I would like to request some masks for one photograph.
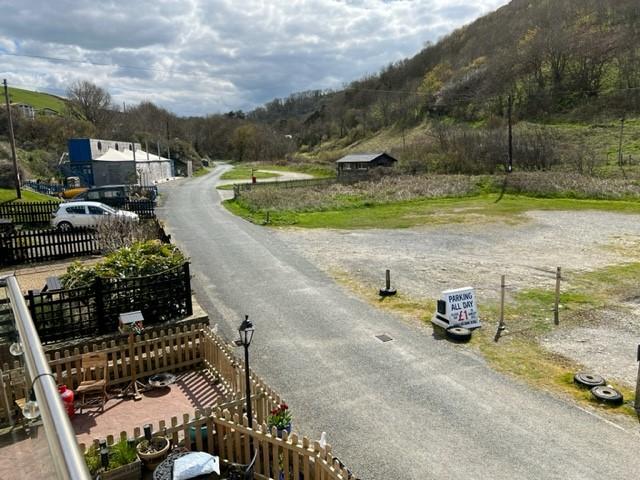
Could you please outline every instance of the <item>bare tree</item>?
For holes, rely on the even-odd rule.
[[[78,118],[85,119],[90,122],[99,129],[103,129],[109,122],[111,118],[111,96],[106,90],[86,80],[74,82],[67,90],[67,95],[72,113]]]

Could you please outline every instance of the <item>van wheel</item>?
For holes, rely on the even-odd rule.
[[[469,329],[462,327],[453,327],[446,329],[446,334],[448,338],[454,341],[464,343],[462,342],[467,342],[471,339],[472,333]]]
[[[621,405],[623,402],[623,395],[615,389],[611,387],[607,386],[596,386],[591,389],[592,395],[599,401],[611,405]]]
[[[65,232],[71,231],[73,227],[71,223],[66,221],[63,221],[58,224],[58,230]]]

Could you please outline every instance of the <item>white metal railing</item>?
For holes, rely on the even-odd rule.
[[[33,382],[32,388],[35,394],[44,428],[51,456],[58,479],[65,480],[87,480],[91,478],[83,457],[77,444],[75,434],[61,400],[56,383],[53,377],[34,324],[15,276],[0,278],[0,286],[6,287],[15,319],[15,325],[21,341],[27,375]]]

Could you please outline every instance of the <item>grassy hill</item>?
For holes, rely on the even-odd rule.
[[[66,107],[65,100],[60,97],[45,93],[26,90],[17,88],[9,87],[8,92],[9,90],[10,101],[13,103],[25,103],[30,105],[37,109],[49,108],[59,113],[63,113]],[[2,99],[4,102],[4,95],[2,95]]]
[[[513,100],[513,116],[516,121],[544,124],[608,125],[621,117],[636,118],[640,115],[640,51],[637,40],[640,29],[640,4],[635,0],[512,0],[509,4],[453,32],[410,58],[398,61],[383,68],[379,73],[353,82],[343,90],[302,92],[283,99],[277,99],[250,113],[249,118],[267,123],[284,135],[294,132],[303,153],[338,143],[344,146],[367,142],[373,136],[389,128],[408,130],[431,119],[448,119],[473,125],[493,125],[506,119],[509,95]]]

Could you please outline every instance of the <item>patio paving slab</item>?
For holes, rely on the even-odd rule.
[[[182,415],[186,413],[193,417],[195,410],[212,406],[225,400],[222,390],[214,384],[214,377],[206,371],[189,371],[177,374],[177,381],[169,387],[158,389],[153,389],[142,393],[142,400],[136,401],[132,399],[111,398],[106,404],[103,412],[98,408],[83,409],[82,415],[77,411],[72,421],[78,442],[88,446],[96,439],[102,439],[109,435],[119,436],[120,432],[125,431],[131,436],[134,428],[150,423],[156,428],[162,419],[169,425],[171,417],[175,416],[182,420]]]

